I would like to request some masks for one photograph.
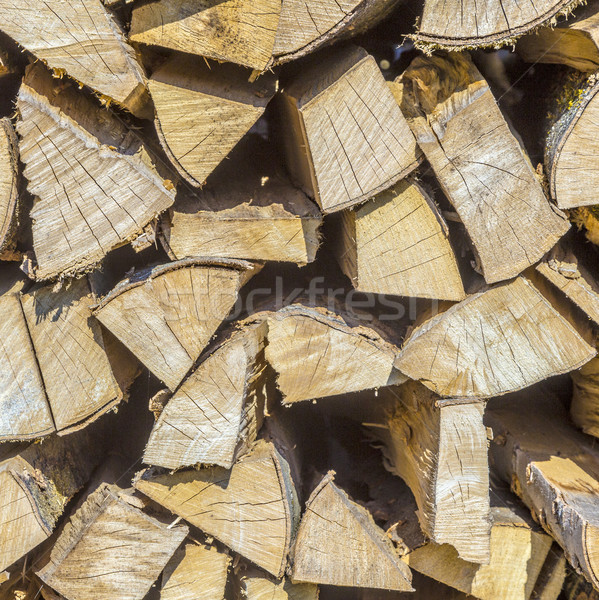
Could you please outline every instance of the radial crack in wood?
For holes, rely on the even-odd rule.
[[[18,175],[19,171],[18,140],[10,119],[3,117],[0,121],[0,260],[7,260],[14,259],[17,229],[19,224],[19,216],[20,200]]]
[[[430,163],[446,195],[455,208],[468,233],[486,281],[491,283],[514,277],[541,258],[568,230],[569,224],[564,215],[549,204],[527,156],[505,121],[487,84],[468,57],[451,52],[446,56],[417,57],[393,85],[397,98],[423,152]]]

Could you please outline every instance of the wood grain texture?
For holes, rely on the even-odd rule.
[[[449,234],[446,224],[437,207],[421,186],[414,182],[402,181],[357,208],[344,211],[341,217],[341,229],[335,248],[337,259],[343,271],[351,280],[357,290],[365,292],[458,301],[464,298],[465,294],[455,255],[449,240]]]
[[[119,498],[119,488],[102,484],[73,515],[53,547],[49,562],[38,574],[42,580],[69,600],[86,600],[90,597],[119,600],[142,600],[188,532],[188,526],[181,525],[171,528]]]
[[[576,330],[527,279],[520,277],[510,282],[497,285],[471,296],[418,326],[406,340],[396,364],[399,370],[410,377],[418,380],[439,395],[449,397],[486,398],[521,389],[551,376],[568,372],[578,368],[590,360],[597,351],[585,341]]]
[[[229,64],[208,65],[203,58],[178,55],[170,59],[153,71],[149,85],[156,112],[156,126],[163,148],[181,175],[193,185],[200,186],[263,113],[267,104],[275,93],[276,79],[268,73],[252,83],[247,82],[248,74],[244,70]]]
[[[368,511],[350,499],[347,494],[334,483],[334,475],[331,471],[322,480],[312,493],[306,504],[306,509],[299,527],[292,558],[292,581],[342,586],[373,588],[404,591],[411,591],[411,571],[399,558],[384,531],[377,526]]]
[[[486,281],[490,283],[514,277],[543,256],[568,229],[569,225],[564,215],[549,204],[527,156],[507,125],[486,83],[469,58],[451,52],[448,56],[417,57],[396,81],[396,95],[420,146],[431,165],[446,195],[455,208],[469,235]]]
[[[146,99],[145,78],[134,51],[126,42],[123,32],[99,0],[49,0],[33,3],[22,0],[3,0],[0,4],[3,19],[0,29],[58,73],[65,73],[110,99],[114,100],[132,112],[139,114]]]
[[[384,338],[372,327],[350,322],[340,314],[330,312],[325,309],[295,304],[268,315],[268,343],[265,357],[278,374],[277,383],[285,404],[390,385],[401,381],[401,377],[393,365],[399,349]],[[362,368],[367,363],[368,369]]]
[[[11,121],[7,117],[0,119],[0,253],[0,259],[8,258],[14,248],[19,218],[20,197],[18,186],[19,161],[18,152],[18,140]]]
[[[240,566],[234,574],[234,592],[236,600],[319,600],[319,586],[309,583],[292,583],[288,577],[284,577],[280,580],[275,580],[257,569],[243,564],[244,569]]]
[[[199,464],[214,464],[230,469],[239,456],[247,452],[255,440],[262,423],[265,403],[265,367],[264,349],[266,338],[266,321],[243,325],[211,352],[190,375],[167,403],[153,428],[144,453],[144,463],[174,469]]]
[[[390,186],[413,170],[420,160],[420,152],[417,148],[412,134],[395,102],[374,58],[361,48],[351,47],[336,52],[304,69],[283,91],[283,97],[279,105],[286,124],[283,139],[291,176],[314,198],[325,213],[337,211],[367,199]]]
[[[186,259],[146,269],[119,283],[97,306],[94,313],[101,323],[115,335],[144,365],[174,391],[183,379],[235,302],[240,288],[254,273],[253,264],[241,261],[210,259]]]
[[[573,387],[570,411],[573,422],[587,434],[599,437],[599,358],[595,357],[579,369],[572,372]]]
[[[146,471],[135,483],[135,487],[144,494],[210,535],[276,577],[282,577],[286,566],[289,549],[299,518],[299,506],[294,486],[290,476],[288,465],[272,444],[261,440],[256,443],[251,452],[243,457],[229,471],[221,467],[206,468],[161,475]]]
[[[19,92],[17,106],[20,118],[17,128],[20,138],[20,152],[29,191],[37,198],[31,212],[34,248],[37,261],[36,278],[46,279],[85,270],[99,262],[107,252],[142,233],[144,226],[173,203],[174,195],[155,171],[138,137],[111,113],[100,109],[73,87],[62,87],[37,63],[29,69]]]

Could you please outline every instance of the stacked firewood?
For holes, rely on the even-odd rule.
[[[252,600],[383,599],[579,600],[599,597],[599,361],[597,355],[599,304],[599,0],[577,9],[578,1],[425,0],[420,6],[403,0],[0,0],[0,596],[0,600]]]

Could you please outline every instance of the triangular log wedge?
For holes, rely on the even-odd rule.
[[[193,185],[199,186],[230,151],[263,113],[267,104],[274,94],[276,82],[273,76],[266,74],[253,83],[248,82],[248,74],[242,69],[230,64],[207,65],[203,58],[190,56],[175,56],[153,71],[149,86],[156,111],[156,126],[163,147],[181,175]]]
[[[183,525],[171,527],[146,514],[119,497],[119,488],[103,484],[92,493],[72,516],[53,547],[49,562],[37,574],[48,585],[70,600],[86,600],[90,598],[101,598],[105,600],[142,600],[169,560],[188,533],[188,527]]]
[[[18,140],[10,119],[3,117],[0,121],[0,260],[13,258],[15,239],[19,222],[19,208],[18,169]]]
[[[94,312],[99,321],[123,343],[148,369],[174,391],[190,369],[236,301],[239,289],[256,271],[251,263],[226,259],[185,259],[143,270],[121,282],[101,300]]]
[[[209,600],[224,600],[229,568],[232,558],[227,554],[219,551],[213,546],[191,543],[187,543],[177,550],[163,571],[160,595],[160,600],[196,600],[203,597]]]
[[[587,434],[599,437],[599,358],[595,357],[579,369],[572,372],[571,375],[573,382],[573,390],[570,408],[570,412],[573,422]]]
[[[599,147],[597,123],[599,119],[599,82],[594,78],[579,77],[575,80],[567,80],[564,86],[559,87],[557,93],[559,98],[572,97],[571,103],[558,100],[555,118],[547,136],[545,150],[545,164],[551,195],[559,207],[567,209],[597,204],[596,191],[599,180],[597,173],[598,164],[596,158]]]
[[[404,591],[411,591],[411,571],[399,558],[390,540],[376,524],[368,511],[354,502],[334,482],[334,474],[330,471],[312,493],[306,504],[306,509],[299,527],[292,558],[292,581],[340,586],[374,588]]]
[[[395,396],[394,407],[388,411],[384,426],[372,427],[373,435],[382,441],[387,468],[393,473],[402,477],[411,488],[418,506],[418,515],[422,531],[435,543],[453,545],[462,560],[474,563],[488,563],[490,550],[489,543],[489,485],[487,451],[487,435],[483,420],[484,402],[465,402],[452,399],[443,400],[419,383],[407,382],[401,386],[380,389],[379,393],[384,399]]]
[[[405,380],[393,365],[400,349],[382,337],[373,327],[372,321],[362,324],[322,308],[295,304],[268,315],[268,343],[265,357],[278,374],[277,383],[285,404],[390,385]]]
[[[135,487],[150,498],[194,525],[276,577],[282,577],[286,566],[289,549],[299,518],[299,506],[287,463],[270,442],[258,441],[250,453],[241,458],[230,471],[220,467],[207,468],[161,475],[146,471],[135,483]]]
[[[126,43],[124,34],[99,0],[88,0],[84,3],[71,0],[48,0],[32,4],[26,0],[1,0],[0,8],[3,18],[0,29],[58,73],[66,73],[75,79],[133,112],[139,114],[147,98],[144,73],[137,61],[134,50]],[[43,30],[44,36],[38,33]]]
[[[286,576],[280,580],[275,580],[257,569],[251,567],[243,569],[239,565],[234,574],[235,576],[234,582],[235,586],[234,591],[236,600],[318,600],[319,596],[319,589],[317,585],[309,583],[292,583]]]
[[[465,2],[433,0],[425,0],[424,6],[417,33],[413,36],[417,44],[429,48],[442,48],[450,50],[469,49],[479,47],[496,47],[513,43],[516,38],[545,23],[553,22],[559,16],[570,12],[581,2],[577,0],[536,0],[527,4],[517,3],[504,4],[500,2],[469,0]]]
[[[281,111],[283,141],[292,178],[316,201],[325,213],[333,212],[363,201],[384,190],[414,169],[420,160],[420,154],[412,134],[374,58],[361,48],[351,47],[333,53],[303,69],[299,76],[284,87],[279,107]]]
[[[144,455],[144,463],[172,469],[199,464],[214,464],[230,469],[237,458],[249,450],[262,424],[265,402],[264,386],[266,322],[262,321],[243,325],[212,351],[184,382],[164,408],[151,433]]]
[[[21,302],[56,428],[61,433],[79,427],[103,414],[122,400],[123,393],[113,374],[110,362],[105,349],[100,324],[92,317],[91,308],[95,301],[87,277],[66,281],[60,290],[54,291],[52,286],[38,287],[22,295]]]
[[[495,475],[506,481],[532,512],[535,519],[564,549],[568,561],[592,583],[595,588],[599,588],[599,514],[597,499],[599,492],[599,453],[595,446],[595,440],[581,433],[570,424],[564,404],[552,392],[541,387],[529,392],[524,392],[489,402],[485,414],[485,422],[493,431],[493,440],[490,447],[490,463]]]
[[[420,146],[431,165],[446,195],[455,208],[468,233],[485,279],[489,283],[514,277],[543,256],[570,227],[566,218],[549,204],[527,156],[505,121],[487,84],[470,59],[460,54],[451,53],[446,56],[417,57],[393,85],[396,95]]]
[[[154,169],[137,133],[130,129],[111,112],[99,108],[74,87],[61,85],[38,63],[29,68],[18,95],[17,106],[20,118],[17,128],[20,138],[20,153],[29,190],[37,198],[31,212],[34,249],[37,261],[36,278],[46,279],[85,270],[97,263],[112,249],[126,243],[140,234],[148,223],[173,203],[174,194]]]
[[[437,207],[421,186],[414,182],[402,181],[357,208],[344,211],[341,216],[341,231],[335,249],[338,262],[357,290],[372,293],[456,301],[463,300],[465,294],[455,255],[450,242],[447,226]]]
[[[91,436],[89,429],[63,437],[53,436],[40,444],[36,443],[24,448],[4,447],[0,453],[0,572],[9,566],[50,536],[69,501],[81,489],[100,460],[102,450],[99,441]]]
[[[580,334],[526,278],[520,276],[513,281],[497,285],[476,294],[438,314],[414,329],[406,341],[395,366],[407,376],[416,379],[441,396],[459,398],[487,398],[524,388],[548,377],[577,369],[595,356],[596,351]]]

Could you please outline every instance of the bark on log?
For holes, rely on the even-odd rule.
[[[468,57],[453,53],[446,56],[417,57],[394,84],[396,96],[421,148],[432,167],[445,193],[455,208],[468,233],[485,279],[489,283],[512,278],[537,261],[565,234],[569,226],[566,217],[549,204],[527,156],[505,121],[485,81]]]
[[[357,208],[344,211],[341,216],[341,225],[335,249],[337,259],[343,272],[348,276],[357,290],[374,293],[457,301],[464,299],[465,293],[455,255],[450,242],[447,226],[438,208],[422,187],[414,182],[402,181]]]
[[[18,160],[18,140],[10,119],[3,117],[0,121],[0,260],[10,260],[15,258],[15,247],[17,230],[19,223],[19,215],[20,201],[18,173],[19,169]]]
[[[351,47],[331,53],[325,60],[315,61],[285,87],[279,105],[283,126],[282,135],[289,169],[293,179],[316,201],[325,213],[333,212],[353,205],[367,199],[384,190],[417,167],[421,155],[415,144],[414,138],[385,81],[374,58],[361,48]]]

